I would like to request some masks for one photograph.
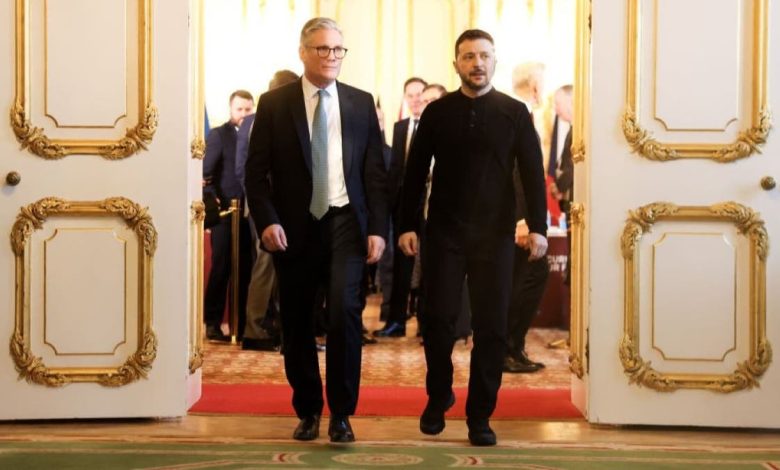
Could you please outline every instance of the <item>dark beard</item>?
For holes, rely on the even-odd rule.
[[[460,73],[458,74],[461,79],[463,85],[467,88],[475,92],[481,91],[490,86],[490,82],[486,80],[485,84],[481,85],[475,83],[469,78],[468,74],[462,74]]]

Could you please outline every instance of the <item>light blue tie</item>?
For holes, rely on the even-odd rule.
[[[326,108],[326,100],[329,96],[325,90],[321,89],[318,92],[319,98],[315,109],[312,127],[311,149],[312,151],[312,179],[313,183],[312,192],[312,197],[310,205],[310,212],[318,220],[324,216],[328,209],[328,126]]]

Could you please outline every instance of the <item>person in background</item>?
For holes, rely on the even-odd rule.
[[[253,224],[250,219],[249,227],[251,232],[255,255],[248,290],[246,312],[246,324],[241,346],[243,350],[274,351],[280,346],[280,327],[278,323],[276,303],[272,301],[274,289],[276,283],[272,257],[269,253],[261,249],[259,237]],[[255,114],[253,113],[244,118],[237,135],[236,176],[245,190],[245,167],[249,149],[249,137],[254,121]],[[275,73],[269,83],[268,89],[272,90],[300,78],[294,72],[287,70],[280,70]]]
[[[217,201],[221,210],[229,209],[232,199],[243,200],[244,193],[241,183],[236,175],[236,153],[237,133],[244,118],[252,112],[254,105],[254,100],[251,94],[244,90],[238,90],[229,95],[230,119],[222,125],[210,131],[206,141],[206,149],[203,165],[204,192]],[[209,340],[229,342],[230,338],[222,333],[221,327],[231,273],[231,238],[232,234],[230,218],[225,217],[211,228],[211,269],[204,299],[204,321],[206,325],[206,335]],[[235,332],[240,339],[242,334],[245,320],[245,310],[251,265],[251,238],[247,221],[242,217],[239,226],[239,264],[238,295],[239,331]]]
[[[361,315],[365,306],[364,285],[366,263],[377,263],[384,249],[387,226],[387,188],[380,133],[374,101],[370,94],[336,80],[347,52],[339,25],[333,19],[318,17],[308,21],[301,30],[298,54],[305,68],[302,79],[261,95],[251,137],[246,172],[247,197],[251,214],[265,249],[272,252],[279,285],[285,371],[293,392],[292,402],[299,421],[292,438],[303,441],[317,439],[324,402],[312,317],[317,289],[325,285],[328,322],[326,353],[326,395],[330,412],[328,434],[331,442],[343,443],[355,441],[355,437],[349,418],[357,408],[361,368]]]
[[[411,116],[394,123],[393,138],[390,168],[388,175],[389,197],[393,230],[400,225],[400,197],[409,149],[416,133],[420,117],[425,107],[422,97],[423,90],[428,83],[418,77],[411,77],[404,82],[404,100]],[[392,288],[389,293],[389,312],[384,327],[373,332],[374,337],[403,337],[406,333],[406,322],[408,314],[409,298],[412,273],[414,265],[414,257],[408,257],[400,250],[395,250],[393,261]],[[393,245],[397,244],[398,231],[394,230]]]

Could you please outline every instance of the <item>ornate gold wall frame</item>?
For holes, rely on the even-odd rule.
[[[205,140],[205,82],[204,49],[205,28],[204,21],[204,0],[192,0],[190,11],[193,12],[191,19],[192,23],[190,40],[191,48],[192,75],[191,101],[193,110],[191,115],[193,120],[192,125],[192,138],[190,149],[192,158],[202,160],[205,156],[206,145]]]
[[[205,219],[205,204],[201,201],[194,201],[191,205],[191,257],[190,262],[191,302],[189,352],[189,370],[191,374],[202,366],[204,356],[203,333],[203,296],[204,262],[203,256],[204,230],[203,224]]]
[[[640,36],[642,16],[640,10],[642,0],[628,0],[627,63],[627,99],[626,110],[622,118],[623,133],[633,151],[650,160],[665,161],[687,158],[706,158],[721,162],[730,162],[750,156],[755,152],[760,153],[760,147],[765,143],[772,126],[772,120],[767,97],[767,82],[768,0],[754,0],[753,37],[752,120],[750,127],[740,132],[736,140],[731,143],[722,144],[700,143],[663,143],[656,140],[651,132],[643,128],[639,121],[640,98],[638,89],[640,81]]]
[[[74,382],[94,382],[107,387],[119,387],[146,377],[157,355],[157,339],[152,327],[152,266],[157,244],[157,233],[150,216],[145,209],[128,199],[121,197],[114,197],[99,201],[68,201],[54,197],[48,197],[22,208],[16,219],[11,232],[11,244],[15,257],[16,288],[15,293],[15,326],[10,342],[10,351],[20,378],[25,378],[28,382],[56,388]],[[139,246],[139,283],[138,348],[120,367],[69,367],[49,368],[31,350],[28,326],[30,300],[29,273],[27,269],[29,258],[29,243],[34,230],[41,230],[50,216],[76,217],[81,216],[120,217],[136,235]]]
[[[589,103],[590,79],[590,30],[591,4],[589,0],[578,0],[576,4],[575,55],[575,72],[573,102],[574,110],[574,117],[572,125],[572,143],[571,150],[573,163],[580,163],[585,160],[586,152],[585,142],[587,117]]]
[[[570,259],[571,265],[571,284],[570,345],[569,363],[571,372],[580,378],[586,374],[586,351],[587,337],[585,332],[584,303],[584,241],[585,213],[584,206],[579,203],[573,203],[571,209],[571,255]]]
[[[772,350],[766,336],[766,262],[769,246],[768,236],[763,221],[756,211],[735,202],[724,202],[709,206],[679,206],[665,202],[655,202],[631,211],[622,234],[621,244],[624,261],[624,331],[619,350],[619,355],[629,382],[665,392],[681,389],[705,389],[726,393],[759,386],[758,379],[764,374],[772,360]],[[664,373],[653,369],[650,362],[643,359],[639,351],[639,293],[638,284],[639,276],[638,261],[639,243],[644,233],[650,231],[653,225],[660,220],[714,220],[734,223],[740,233],[748,237],[750,244],[749,318],[750,340],[750,354],[746,360],[737,364],[737,369],[730,374]]]
[[[29,106],[30,70],[29,44],[30,26],[30,0],[16,0],[15,71],[16,94],[10,113],[12,128],[22,148],[46,159],[59,159],[72,154],[96,154],[112,160],[126,158],[142,150],[146,150],[156,131],[158,123],[158,111],[152,100],[152,0],[138,0],[138,123],[133,127],[126,130],[125,136],[115,141],[109,140],[88,140],[52,139],[47,136],[43,128],[37,127],[31,122]]]

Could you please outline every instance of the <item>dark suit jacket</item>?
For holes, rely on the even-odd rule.
[[[259,234],[271,224],[281,224],[287,237],[289,253],[294,253],[303,248],[311,223],[309,208],[312,195],[312,162],[310,138],[302,89],[301,79],[261,95],[250,140],[249,158],[246,165],[246,185],[249,208]],[[351,208],[357,219],[364,239],[370,234],[387,238],[387,197],[386,174],[382,154],[382,145],[377,116],[372,96],[353,87],[337,82],[340,109],[344,176]]]
[[[403,184],[406,143],[410,118],[406,118],[395,123],[394,126],[392,148],[390,167],[388,176],[389,198],[391,210],[395,211],[400,201],[400,191]]]
[[[203,192],[210,192],[218,197],[223,208],[229,207],[231,199],[235,198],[242,199],[243,195],[242,187],[236,176],[235,168],[236,146],[237,133],[233,124],[228,122],[210,131],[206,141],[206,150],[203,165],[203,178],[207,181]]]
[[[561,156],[560,173],[557,175],[556,182],[557,189],[562,193],[563,197],[559,202],[562,211],[568,212],[572,198],[573,186],[573,180],[574,164],[571,151],[572,141],[572,133],[570,129],[566,137],[563,150]]]
[[[235,165],[235,171],[236,177],[245,192],[245,168],[248,157],[250,132],[256,114],[250,114],[245,117],[237,133]]]

